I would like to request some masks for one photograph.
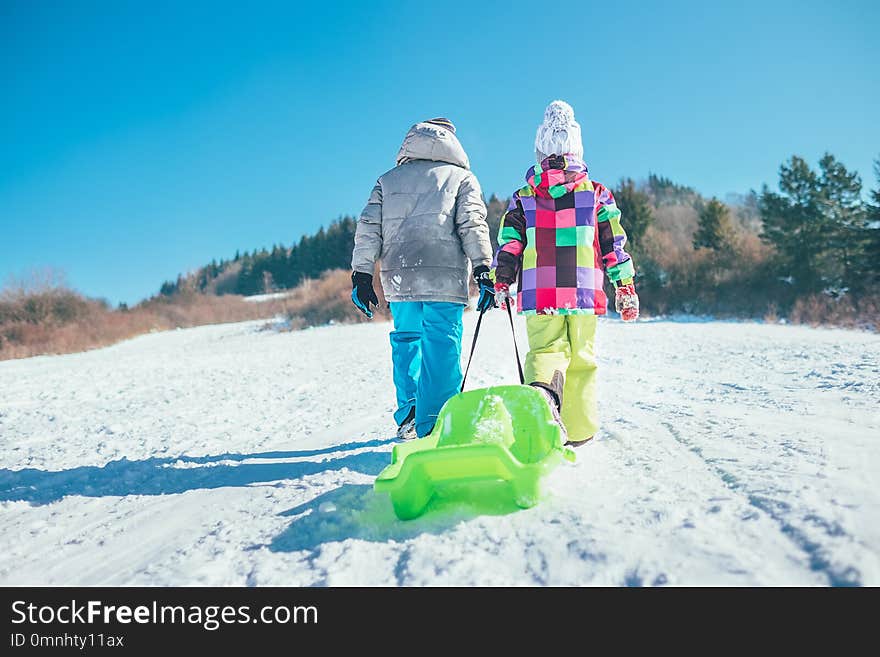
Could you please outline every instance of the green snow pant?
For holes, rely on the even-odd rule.
[[[564,379],[561,415],[570,441],[581,441],[594,436],[598,429],[596,390],[596,374],[597,366],[594,347],[597,319],[595,315],[577,314],[573,315],[531,315],[526,318],[529,351],[525,359],[525,375],[527,383],[539,382],[553,388],[554,373],[560,372]]]

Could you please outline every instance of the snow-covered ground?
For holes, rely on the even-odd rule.
[[[152,334],[94,352],[0,363],[0,584],[127,585],[419,585],[430,584],[775,585],[880,584],[880,336],[870,333],[742,323],[647,322],[631,325],[602,320],[599,340],[603,429],[594,442],[578,450],[578,464],[561,466],[549,476],[547,497],[535,509],[483,516],[475,508],[439,507],[414,522],[396,521],[387,498],[372,491],[372,479],[387,462],[393,441],[388,324],[337,326],[287,333],[260,330],[261,321]],[[486,319],[468,387],[516,381],[506,316],[494,310]],[[475,317],[469,312],[465,339],[469,341]]]

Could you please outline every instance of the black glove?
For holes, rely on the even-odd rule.
[[[479,287],[479,291],[480,295],[477,304],[477,310],[482,313],[489,309],[497,307],[495,300],[495,294],[494,283],[490,276],[489,266],[481,265],[474,268],[473,275]]]
[[[356,271],[352,273],[352,281],[353,287],[351,295],[352,300],[356,307],[369,318],[373,318],[373,313],[370,307],[371,303],[378,307],[379,302],[372,285],[373,275]]]

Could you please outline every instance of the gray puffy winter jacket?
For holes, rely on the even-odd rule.
[[[410,129],[398,153],[397,166],[380,177],[358,222],[352,259],[352,270],[372,274],[376,260],[381,259],[380,273],[384,293],[387,301],[440,301],[466,304],[468,300],[469,266],[490,265],[492,256],[484,203],[478,181],[469,168],[469,160],[455,134],[434,124],[418,123]]]

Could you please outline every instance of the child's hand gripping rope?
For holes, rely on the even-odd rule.
[[[495,301],[495,291],[489,268],[484,265],[475,267],[473,274],[474,278],[478,285],[480,294],[477,304],[477,311],[484,312],[492,308],[497,307]]]
[[[509,284],[500,282],[497,282],[494,287],[495,303],[500,306],[504,305],[505,301],[509,299],[512,301],[513,299],[509,289]]]

